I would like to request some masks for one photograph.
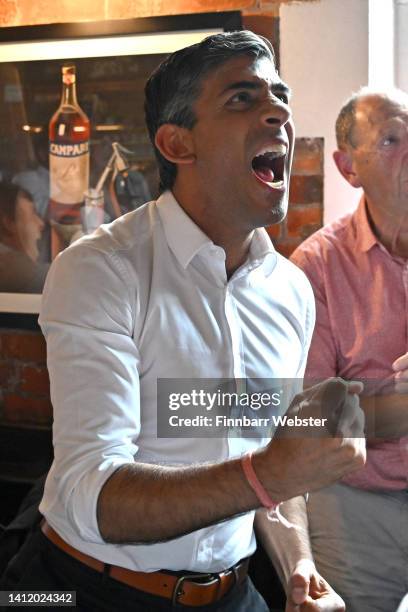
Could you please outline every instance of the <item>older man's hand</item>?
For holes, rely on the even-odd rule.
[[[289,580],[287,590],[287,600],[285,612],[343,612],[346,610],[344,602],[341,597],[337,594],[317,571],[313,562],[305,559],[298,562],[295,567]]]

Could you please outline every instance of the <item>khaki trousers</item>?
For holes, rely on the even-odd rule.
[[[396,612],[403,598],[408,592],[408,491],[388,492],[363,491],[346,485],[335,484],[309,496],[308,507],[309,528],[315,560],[319,571],[345,600],[347,612]]]

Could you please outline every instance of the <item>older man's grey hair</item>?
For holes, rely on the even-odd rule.
[[[376,98],[381,99],[385,102],[392,102],[408,108],[408,94],[397,88],[380,89],[364,86],[350,96],[343,105],[338,115],[335,125],[337,145],[340,150],[344,150],[349,146],[354,148],[356,144],[354,136],[354,129],[356,121],[356,114],[358,102],[365,98]]]

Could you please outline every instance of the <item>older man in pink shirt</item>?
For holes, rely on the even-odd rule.
[[[348,379],[366,379],[369,393],[376,386],[376,395],[363,399],[367,419],[368,457],[366,466],[338,484],[311,495],[308,506],[309,531],[317,568],[345,600],[347,612],[395,612],[408,589],[408,443],[406,422],[408,414],[408,298],[408,95],[396,90],[386,93],[374,92],[364,88],[348,100],[340,112],[336,125],[338,149],[334,154],[334,160],[343,177],[354,187],[363,189],[363,196],[356,211],[323,228],[303,243],[292,256],[292,260],[303,269],[313,286],[317,307],[317,322],[308,360],[307,376],[314,379],[338,376]]]

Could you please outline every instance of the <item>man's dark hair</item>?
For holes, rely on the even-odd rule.
[[[31,200],[32,198],[28,192],[17,185],[7,181],[0,181],[0,237],[9,234],[6,221],[15,221],[16,209],[18,196],[22,195]]]
[[[256,59],[265,57],[274,62],[274,52],[271,44],[268,40],[249,31],[238,31],[211,35],[198,43],[175,52],[160,64],[150,77],[145,86],[145,118],[151,141],[153,145],[159,168],[160,182],[160,191],[172,188],[176,177],[177,166],[163,157],[154,142],[156,133],[159,127],[165,123],[169,123],[190,129],[195,125],[196,118],[193,108],[195,102],[199,96],[204,77],[212,70],[229,60],[241,55],[247,55]]]

